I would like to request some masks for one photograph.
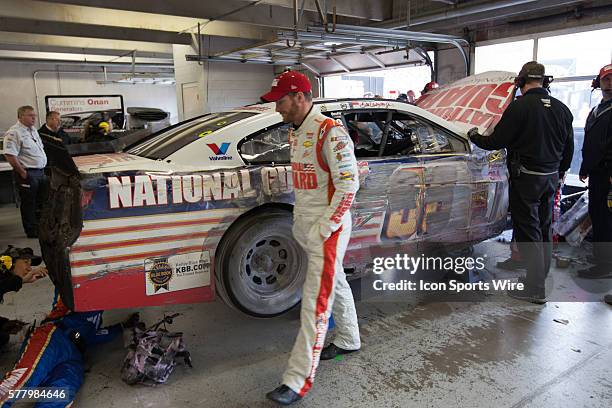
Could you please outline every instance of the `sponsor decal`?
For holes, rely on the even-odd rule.
[[[337,224],[341,222],[342,217],[350,208],[352,204],[355,194],[353,193],[344,193],[341,200],[334,212],[330,218],[331,221]]]
[[[342,153],[338,152],[335,157],[338,162],[341,162],[345,160],[346,159],[351,157],[350,153],[346,152],[347,153]]]
[[[294,188],[298,189],[302,189],[309,190],[317,188],[317,181],[315,169],[313,164],[294,162],[296,163],[292,163],[292,176],[293,184]]]
[[[501,161],[503,158],[503,153],[500,151],[495,151],[488,155],[488,162],[491,163],[498,161]]]
[[[348,164],[342,164],[337,167],[340,169],[351,168],[354,166],[350,163],[346,163]]]
[[[250,173],[247,169],[237,171],[230,171],[206,174],[176,175],[170,176],[144,175],[113,177],[107,177],[109,200],[109,207],[113,209],[175,204],[203,202],[253,197],[257,194],[251,185]]]
[[[169,284],[172,279],[173,275],[173,270],[166,258],[159,259],[149,260],[152,264],[147,270],[147,263],[145,260],[145,272],[149,281],[153,284],[154,293],[157,293],[160,289],[164,289],[169,292]]]
[[[311,140],[314,138],[314,133],[312,132],[307,132],[306,135],[306,139]]]
[[[286,193],[292,191],[293,189],[291,174],[291,166],[282,166],[280,167],[265,167],[261,169],[262,184],[263,192],[267,195],[273,195]]]
[[[334,148],[333,151],[335,152],[339,152],[345,148],[346,148],[348,144],[345,142],[338,142]]]
[[[487,208],[488,198],[488,191],[485,190],[472,193],[472,202],[474,207],[477,208]]]
[[[309,140],[306,140],[303,144],[304,147],[309,148],[313,146],[313,142]]]
[[[203,251],[184,254],[174,255],[162,258],[150,258],[145,260],[146,292],[148,296],[189,289],[206,286],[210,286],[211,282],[210,277],[210,268],[211,264],[209,251]]]
[[[344,134],[338,134],[336,135],[331,137],[330,140],[332,142],[344,142],[348,141],[348,136]]]
[[[323,139],[327,133],[328,129],[328,124],[326,121],[320,128],[318,139],[319,140]]]
[[[348,171],[344,171],[340,172],[340,179],[346,181],[354,181],[354,175],[352,172]]]
[[[326,105],[322,105],[320,108],[321,113],[322,112],[326,112],[327,110],[327,109]]]
[[[348,103],[349,104],[351,108],[377,108],[384,109],[388,108],[391,104],[391,102],[387,101],[353,101]]]
[[[207,130],[205,131],[204,131],[198,134],[198,137],[201,138],[206,136],[214,132],[211,130]]]
[[[305,150],[302,157],[305,158],[310,157],[312,154],[312,150]]]
[[[223,142],[220,146],[216,143],[206,144],[212,151],[216,155],[212,156],[209,156],[209,159],[214,161],[223,160],[231,160],[234,158],[231,156],[227,156],[227,152],[231,143],[227,142]]]

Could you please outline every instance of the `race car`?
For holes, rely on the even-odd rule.
[[[293,183],[289,155],[288,124],[283,123],[273,104],[256,104],[228,111],[207,114],[170,127],[149,136],[121,152],[66,157],[52,169],[49,202],[41,220],[41,246],[46,265],[65,302],[72,310],[85,311],[211,301],[217,293],[226,303],[247,314],[259,317],[270,317],[284,313],[299,303],[306,270],[305,254],[292,236]],[[373,258],[404,253],[420,254],[430,248],[466,246],[499,234],[506,224],[508,179],[504,152],[485,152],[472,146],[465,135],[468,129],[477,125],[483,133],[491,129],[514,96],[513,73],[496,72],[479,75],[433,91],[419,100],[420,107],[397,101],[376,99],[315,100],[315,106],[346,129],[354,144],[360,174],[345,177],[358,177],[361,185],[351,210],[354,227],[343,264],[352,278],[368,272]]]

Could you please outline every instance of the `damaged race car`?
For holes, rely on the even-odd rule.
[[[66,152],[52,169],[49,203],[41,221],[41,245],[46,265],[67,306],[82,311],[210,301],[217,294],[228,304],[252,316],[269,317],[284,313],[299,302],[306,269],[305,254],[292,236],[293,181],[290,163],[289,125],[283,123],[273,104],[259,104],[196,117],[151,135],[120,152],[70,157]],[[359,174],[360,187],[352,208],[353,231],[344,262],[350,277],[358,277],[369,271],[373,257],[422,252],[429,248],[465,246],[499,235],[506,223],[508,179],[504,152],[485,152],[472,146],[465,135],[468,129],[477,125],[482,133],[492,128],[514,96],[513,73],[495,72],[470,77],[432,92],[419,100],[419,107],[396,101],[371,99],[316,100],[314,106],[346,128],[355,145]]]

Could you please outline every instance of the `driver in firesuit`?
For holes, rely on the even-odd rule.
[[[293,182],[295,198],[293,235],[308,255],[307,273],[303,289],[300,316],[301,326],[280,386],[266,395],[270,399],[282,405],[288,405],[302,398],[312,386],[319,360],[333,359],[338,355],[357,351],[361,347],[354,300],[343,269],[343,259],[351,233],[351,215],[349,210],[359,186],[358,170],[352,141],[344,128],[333,120],[323,115],[312,102],[311,86],[307,77],[301,73],[289,71],[278,76],[273,82],[271,91],[261,97],[264,101],[276,102],[276,111],[281,114],[284,122],[294,124],[289,134]],[[333,342],[323,349],[329,319],[332,311],[336,325],[336,334]]]

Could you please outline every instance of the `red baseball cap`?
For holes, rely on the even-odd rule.
[[[612,64],[610,64],[605,66],[600,70],[599,75],[600,79],[602,79],[607,76],[607,75],[612,74]]]
[[[271,91],[260,97],[267,102],[273,102],[277,101],[289,93],[300,92],[311,92],[311,85],[308,79],[305,75],[298,72],[291,71],[287,71],[276,77],[272,83]]]

